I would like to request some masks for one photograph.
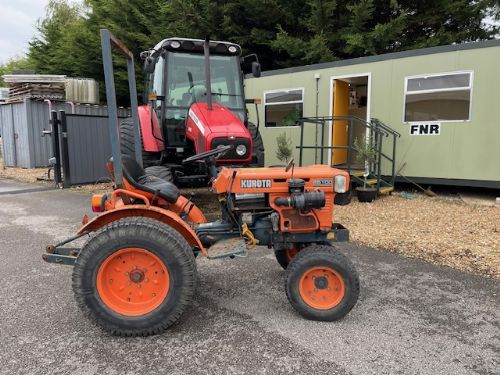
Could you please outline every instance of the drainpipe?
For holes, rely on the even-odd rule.
[[[318,115],[319,111],[319,85],[320,73],[315,73],[314,77],[316,81],[316,103],[315,114],[316,120],[317,120]],[[315,164],[317,164],[318,152],[318,122],[316,121],[315,126]],[[323,153],[323,149],[321,149],[322,154]],[[323,127],[322,126],[322,131],[324,131]]]

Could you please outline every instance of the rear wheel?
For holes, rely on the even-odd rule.
[[[120,124],[119,130],[120,134],[120,146],[122,155],[128,156],[135,159],[134,127],[133,123],[131,119],[124,119]],[[144,168],[158,164],[160,161],[161,153],[157,152],[149,152],[144,150],[142,138],[142,134],[140,131],[141,135],[141,146],[143,162],[143,166]]]
[[[298,245],[294,245],[292,248],[288,249],[282,249],[276,250],[274,251],[276,259],[282,268],[286,270],[288,266],[292,259],[296,256],[300,249]]]
[[[264,156],[264,145],[260,133],[257,128],[255,124],[248,122],[248,129],[250,133],[253,140],[252,156],[252,160],[251,162],[252,166],[259,167],[263,167],[265,159]]]
[[[106,226],[85,244],[77,259],[73,273],[73,288],[77,303],[86,316],[110,333],[120,336],[145,336],[162,332],[176,322],[192,301],[195,292],[197,273],[193,252],[183,237],[172,228],[156,220],[140,217],[120,219]]]
[[[359,294],[359,279],[356,271],[349,259],[333,247],[326,245],[312,245],[300,251],[291,261],[287,269],[286,282],[286,289],[288,300],[297,312],[309,319],[323,321],[333,321],[343,318],[353,307],[357,301]]]

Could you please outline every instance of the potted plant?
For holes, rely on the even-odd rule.
[[[284,132],[279,135],[276,137],[277,145],[276,156],[278,160],[279,160],[285,164],[289,161],[292,156],[292,142],[290,138],[288,138],[285,132]]]
[[[357,153],[356,157],[356,161],[365,164],[364,183],[362,187],[357,187],[356,189],[358,200],[361,202],[372,202],[376,198],[377,194],[377,189],[374,187],[367,184],[367,178],[369,175],[369,166],[376,161],[377,152],[375,148],[372,144],[363,139],[356,138],[354,143]]]

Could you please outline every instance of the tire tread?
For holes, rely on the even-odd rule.
[[[193,300],[196,291],[197,273],[193,252],[183,237],[172,228],[161,222],[153,219],[142,217],[130,217],[113,222],[104,227],[87,241],[76,261],[72,278],[72,284],[76,301],[85,316],[102,328],[113,335],[130,337],[135,336],[147,336],[161,333],[178,321],[180,317]],[[86,276],[85,267],[93,258],[98,256],[100,246],[107,241],[115,241],[118,245],[128,245],[120,239],[125,232],[129,237],[132,231],[136,231],[135,235],[147,236],[156,241],[169,241],[177,251],[176,256],[180,266],[180,270],[184,275],[187,282],[181,286],[179,301],[169,314],[158,321],[150,327],[130,328],[119,327],[105,319],[102,311],[94,311],[88,306],[86,299],[89,292],[82,285]]]

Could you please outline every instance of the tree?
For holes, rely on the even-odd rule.
[[[243,53],[257,53],[264,70],[330,61],[454,43],[490,39],[499,33],[498,24],[485,25],[483,19],[500,20],[500,8],[497,0],[248,0],[84,0],[84,5],[76,5],[65,0],[50,0],[45,17],[38,22],[39,35],[30,42],[28,61],[38,72],[94,78],[101,82],[101,92],[104,93],[99,28],[108,28],[129,47],[136,57],[136,66],[141,66],[138,56],[140,52],[152,47],[164,38],[175,36],[191,38],[206,38],[232,41],[242,45]],[[115,54],[117,98],[120,104],[128,106],[128,92],[124,62]],[[141,69],[136,69],[139,91],[142,83]]]
[[[493,38],[499,31],[498,26],[485,26],[483,20],[488,16],[496,20],[500,19],[498,3],[493,0],[423,0],[419,1],[407,0],[336,0],[307,0],[304,19],[290,30],[282,25],[277,25],[277,37],[271,44],[275,50],[287,53],[290,59],[278,62],[283,65],[320,62],[333,56],[343,59],[448,44],[488,39]]]
[[[11,74],[18,70],[31,70],[33,67],[31,62],[25,57],[15,57],[0,65],[0,87],[5,87],[8,85],[4,81],[2,77],[4,75]]]
[[[80,28],[82,23],[81,14],[81,9],[76,5],[72,5],[64,0],[49,0],[46,10],[46,16],[38,22],[37,28],[39,35],[34,37],[29,44],[28,58],[38,73],[72,74],[76,68],[72,63],[72,57],[78,48],[78,46],[69,44],[72,33],[77,33]]]
[[[276,155],[277,159],[283,162],[288,162],[292,156],[292,149],[291,147],[292,143],[291,139],[288,138],[285,132],[283,133],[282,133],[276,137],[277,145]]]

